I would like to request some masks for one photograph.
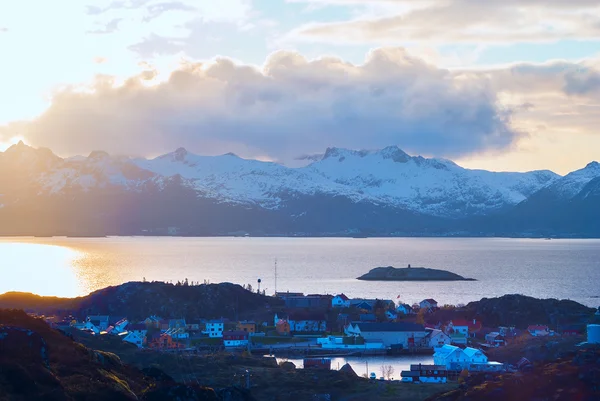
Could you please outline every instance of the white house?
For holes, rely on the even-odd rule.
[[[103,331],[107,329],[109,325],[109,316],[105,315],[92,315],[87,317],[86,322],[88,322],[100,331]]]
[[[206,330],[203,332],[207,334],[212,338],[223,338],[224,322],[221,320],[210,320],[210,321],[206,323]]]
[[[123,341],[136,345],[138,348],[142,348],[144,344],[145,340],[145,334],[141,336],[140,332],[124,332],[119,335],[123,337]]]
[[[350,306],[350,300],[344,293],[337,295],[332,299],[332,307],[345,308],[351,307]]]
[[[541,336],[547,336],[550,334],[550,330],[548,326],[538,325],[530,325],[527,329],[527,330],[531,335],[536,337]]]
[[[441,347],[444,345],[448,345],[452,343],[451,338],[447,334],[440,330],[436,329],[431,329],[433,330],[428,330],[429,334],[424,338],[424,344],[426,347],[435,348]]]
[[[450,370],[455,370],[470,369],[472,364],[488,364],[488,357],[480,350],[468,347],[464,349],[464,350],[458,347],[450,345],[444,345],[436,350],[434,354],[434,365],[443,365]]]
[[[423,309],[430,310],[428,309],[433,309],[438,307],[438,302],[433,299],[425,299],[419,303],[420,308]]]
[[[128,322],[127,318],[124,318],[120,320],[113,325],[113,329],[111,332],[111,334],[118,334],[123,332],[126,331],[126,327],[128,326]]]

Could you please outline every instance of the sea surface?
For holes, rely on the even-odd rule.
[[[111,285],[117,285],[128,281],[157,280],[163,281],[228,282],[252,285],[256,290],[258,278],[262,280],[261,287],[268,294],[278,291],[337,294],[342,292],[351,297],[384,298],[411,303],[433,297],[441,304],[457,304],[510,293],[523,294],[541,298],[571,299],[590,306],[600,306],[600,240],[463,238],[256,238],[225,237],[209,238],[153,237],[70,238],[62,237],[34,238],[30,237],[8,238],[0,238],[0,292],[23,291],[46,295],[74,297]],[[377,266],[404,267],[408,264],[448,270],[478,281],[446,282],[372,282],[355,280],[359,276]],[[277,261],[277,280],[275,280],[275,261]]]

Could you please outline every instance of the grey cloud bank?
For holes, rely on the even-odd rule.
[[[472,74],[467,77],[437,68],[407,54],[402,48],[373,50],[362,65],[353,65],[334,58],[324,58],[311,61],[294,52],[277,52],[268,59],[262,68],[237,64],[224,57],[208,63],[189,63],[181,65],[165,82],[149,85],[155,74],[147,72],[131,78],[118,87],[112,77],[99,77],[88,92],[69,87],[56,94],[48,110],[36,120],[0,128],[0,138],[14,136],[16,129],[31,144],[50,147],[59,154],[85,153],[95,149],[124,154],[147,155],[160,153],[182,146],[199,153],[212,154],[233,151],[243,156],[290,160],[299,155],[321,151],[329,145],[353,148],[374,148],[397,144],[409,150],[437,156],[456,157],[485,150],[509,148],[520,134],[509,125],[512,111],[499,106],[493,86],[486,77]]]

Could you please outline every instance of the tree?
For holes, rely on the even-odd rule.
[[[417,312],[416,323],[424,325],[425,323],[425,309],[420,309],[418,313]]]
[[[248,284],[246,288],[248,291],[252,292],[253,290],[251,284]]]
[[[382,376],[388,380],[391,380],[395,370],[392,365],[382,365],[380,368],[380,369]]]

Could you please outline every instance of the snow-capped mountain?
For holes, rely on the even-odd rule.
[[[59,221],[65,230],[79,230],[80,226],[101,225],[105,231],[139,233],[159,227],[186,226],[189,233],[213,234],[252,229],[265,233],[332,233],[374,230],[378,232],[451,231],[460,225],[448,221],[500,213],[551,192],[574,198],[595,178],[600,176],[599,163],[591,163],[586,168],[562,177],[549,171],[536,171],[525,173],[503,173],[465,169],[448,160],[411,156],[394,146],[380,150],[364,151],[331,148],[304,167],[292,168],[275,163],[244,159],[232,154],[217,156],[198,156],[182,148],[151,160],[109,155],[99,150],[88,155],[62,159],[47,149],[34,149],[19,142],[0,155],[0,218],[17,224],[17,213],[39,216],[50,231]]]

